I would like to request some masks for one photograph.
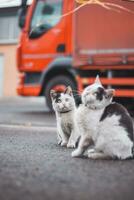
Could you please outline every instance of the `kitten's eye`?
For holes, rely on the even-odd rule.
[[[61,100],[59,99],[58,98],[57,103],[61,103]]]
[[[64,100],[68,102],[70,100],[67,98]]]
[[[96,97],[98,93],[96,92],[94,94]]]

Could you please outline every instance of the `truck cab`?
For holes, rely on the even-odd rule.
[[[73,89],[77,88],[76,78],[75,71],[72,67],[72,36],[71,38],[72,30],[72,17],[71,15],[64,17],[64,14],[72,9],[73,5],[73,1],[63,0],[37,0],[39,1],[34,0],[32,4],[25,13],[27,1],[23,1],[19,19],[20,25],[22,29],[20,40],[17,51],[18,69],[20,73],[19,78],[19,83],[17,89],[18,95],[29,96],[40,96],[44,95],[46,98],[48,106],[51,108],[50,95],[50,90],[55,89],[61,91],[63,90],[65,86],[71,85]]]
[[[33,0],[31,6],[27,8],[27,0],[22,0],[22,4],[19,16],[19,25],[22,29],[20,37],[20,40],[17,51],[17,60],[19,73],[19,83],[17,89],[19,95],[26,96],[44,96],[50,109],[52,109],[50,94],[50,90],[54,89],[60,92],[64,90],[66,86],[70,85],[75,93],[81,92],[85,87],[93,82],[97,74],[100,75],[102,84],[106,87],[113,87],[116,91],[116,97],[127,100],[127,102],[132,102],[131,106],[134,102],[134,45],[133,41],[134,35],[134,1],[112,0],[105,5],[106,1],[98,3],[100,1],[84,1],[82,6],[82,1],[70,0]],[[79,104],[79,98],[77,100]]]

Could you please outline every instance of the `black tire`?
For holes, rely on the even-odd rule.
[[[50,80],[48,82],[45,88],[44,93],[46,100],[47,105],[52,112],[53,108],[52,110],[52,104],[50,96],[50,91],[53,87],[54,89],[54,86],[61,84],[67,86],[71,86],[72,89],[76,91],[77,89],[77,87],[75,81],[73,81],[70,77],[63,75],[59,75],[55,77],[54,77]]]

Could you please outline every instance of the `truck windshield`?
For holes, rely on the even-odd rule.
[[[48,30],[55,26],[59,21],[61,17],[62,11],[62,0],[38,0],[36,6],[32,19],[31,24],[30,32],[40,32],[39,36],[40,35],[41,35]],[[40,30],[40,31],[38,30],[39,28]]]

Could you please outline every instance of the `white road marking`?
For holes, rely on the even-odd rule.
[[[8,129],[6,128],[11,129],[19,129],[19,131],[21,127],[21,130],[31,129],[32,130],[43,131],[47,132],[50,131],[48,132],[53,131],[55,132],[56,131],[56,127],[45,126],[41,126],[29,125],[14,125],[0,124],[0,128]]]

